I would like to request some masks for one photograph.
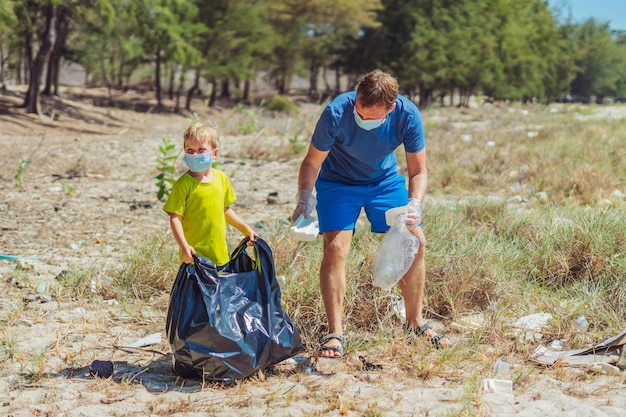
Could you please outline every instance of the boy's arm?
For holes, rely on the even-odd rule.
[[[196,253],[194,248],[189,245],[185,238],[183,229],[182,224],[182,217],[179,215],[173,213],[169,213],[170,223],[171,228],[175,239],[182,253],[182,258],[183,262],[189,264],[193,263],[193,259],[192,254]]]
[[[252,228],[243,221],[235,212],[231,207],[226,207],[224,212],[227,223],[231,225],[237,229],[245,236],[250,238],[249,244],[254,241],[257,235]]]

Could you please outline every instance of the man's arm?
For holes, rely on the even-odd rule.
[[[422,149],[421,151],[414,153],[406,153],[406,159],[408,170],[409,183],[408,184],[409,198],[414,198],[418,199],[420,203],[422,202],[426,193],[428,178],[426,164],[426,150]]]
[[[328,155],[329,151],[320,151],[311,144],[309,144],[308,151],[300,167],[298,179],[298,199],[297,206],[292,215],[292,223],[302,214],[310,216],[310,212],[312,209],[309,204],[312,193],[321,165]]]

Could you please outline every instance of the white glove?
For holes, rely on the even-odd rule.
[[[316,205],[317,201],[310,190],[299,190],[296,196],[297,200],[297,204],[296,208],[292,217],[293,222],[301,213],[305,217],[311,217],[311,214]]]
[[[420,201],[416,198],[410,198],[408,202],[407,209],[407,213],[405,223],[408,230],[412,230],[421,225],[422,218],[422,214],[423,210]]]

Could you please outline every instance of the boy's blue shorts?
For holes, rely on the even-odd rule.
[[[397,176],[377,184],[365,185],[350,185],[318,179],[316,183],[317,212],[320,232],[346,230],[354,230],[356,222],[363,207],[371,226],[371,231],[375,233],[385,233],[389,228],[385,220],[385,212],[389,209],[406,205],[408,201],[408,192],[405,185],[405,179],[401,176]]]

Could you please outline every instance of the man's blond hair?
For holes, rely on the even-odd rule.
[[[219,145],[219,137],[217,131],[213,128],[207,125],[200,123],[196,123],[189,126],[185,131],[183,135],[184,143],[189,139],[196,139],[207,145],[211,146],[213,149],[217,149]]]
[[[397,80],[389,74],[377,69],[364,75],[359,82],[357,89],[357,99],[362,106],[367,107],[381,106],[389,109],[395,102],[397,98],[399,89]]]

